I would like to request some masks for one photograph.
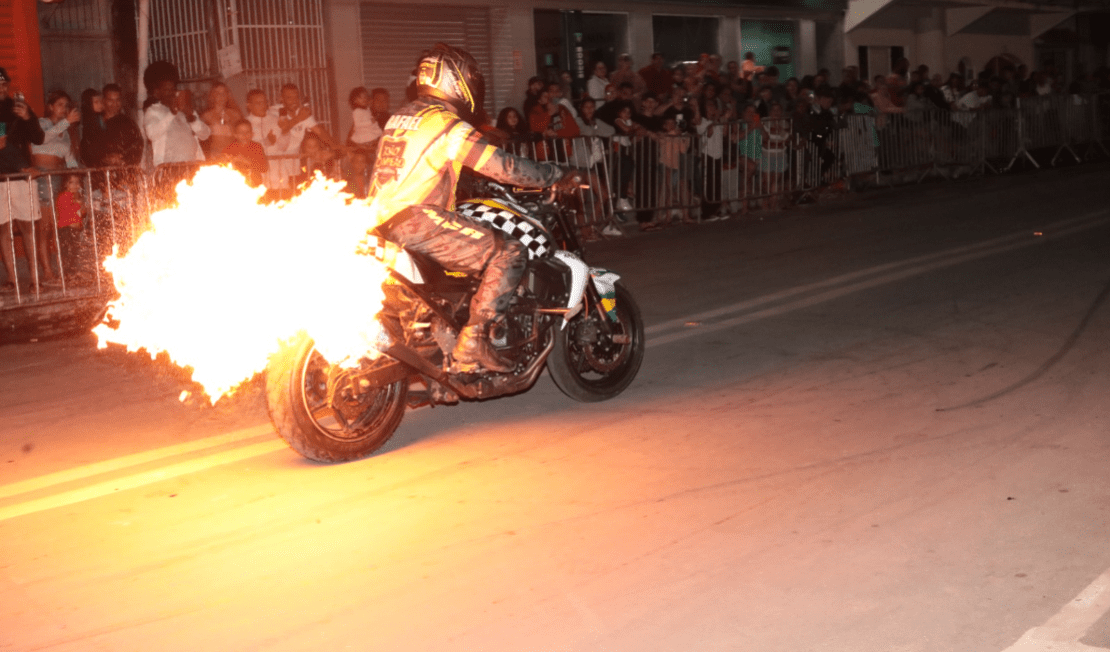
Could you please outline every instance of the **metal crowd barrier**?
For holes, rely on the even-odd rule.
[[[580,137],[509,144],[508,148],[523,156],[584,168],[588,173],[588,187],[580,192],[575,205],[576,223],[586,236],[621,219],[652,223],[675,220],[698,221],[748,210],[755,201],[770,210],[834,184],[869,178],[916,178],[1009,171],[1021,160],[1037,167],[1110,155],[1110,94],[1020,98],[1014,108],[967,112],[932,111],[910,114],[841,116],[831,130],[811,134],[791,119],[765,120],[757,128],[740,121],[701,126],[696,132],[677,135],[650,134],[629,138]],[[100,264],[116,245],[125,249],[139,236],[151,213],[169,202],[177,182],[192,175],[201,163],[163,165],[148,175],[136,167],[64,170],[0,176],[0,246],[4,274],[0,279],[0,310],[105,295],[113,290]],[[291,195],[303,176],[299,156],[269,157],[270,171],[262,180],[273,200]],[[78,226],[67,224],[57,201],[68,180],[76,178],[85,213]],[[325,173],[332,178],[368,182],[368,171],[336,159],[327,163]]]
[[[100,263],[117,247],[125,252],[146,226],[151,209],[148,177],[135,167],[72,169],[24,174],[0,175],[0,250],[3,260],[3,275],[0,279],[0,310],[33,303],[47,303],[78,298],[100,297],[113,291],[112,283],[106,276]]]

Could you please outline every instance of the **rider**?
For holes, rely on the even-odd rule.
[[[371,205],[390,217],[376,229],[383,237],[431,258],[449,270],[481,275],[481,283],[471,300],[468,323],[461,331],[452,355],[458,371],[473,371],[479,367],[496,372],[510,372],[514,365],[500,357],[488,341],[490,324],[503,317],[526,265],[524,245],[481,223],[463,218],[454,213],[456,188],[463,165],[500,182],[531,188],[576,184],[577,172],[515,156],[489,143],[467,120],[483,106],[484,80],[476,60],[468,52],[439,42],[421,55],[417,71],[417,99],[399,109],[386,123],[372,176]]]

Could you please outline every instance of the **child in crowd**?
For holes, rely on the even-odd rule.
[[[663,130],[659,137],[659,161],[662,173],[662,181],[658,189],[658,203],[661,208],[656,215],[655,224],[669,224],[672,217],[678,217],[685,223],[692,223],[696,221],[691,218],[688,207],[690,201],[688,184],[682,169],[682,163],[690,145],[689,138],[678,129],[676,117],[672,113],[663,118]]]
[[[65,280],[71,283],[87,282],[88,278],[88,262],[85,250],[84,220],[87,210],[82,193],[81,176],[76,174],[65,175],[62,187],[56,198],[55,205],[57,220],[57,230],[62,262],[62,273]]]
[[[300,146],[301,160],[301,174],[294,178],[298,186],[314,179],[317,171],[321,172],[325,178],[338,179],[338,158],[335,152],[319,137],[315,133],[306,132]]]
[[[372,167],[371,156],[367,151],[360,149],[352,149],[348,156],[344,176],[346,183],[345,191],[360,199],[366,199],[369,191]]]
[[[263,146],[252,138],[253,132],[251,121],[241,118],[233,127],[233,142],[226,146],[221,156],[246,178],[250,187],[256,187],[262,184],[265,177],[269,170],[269,166]]]

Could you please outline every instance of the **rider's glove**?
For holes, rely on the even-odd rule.
[[[565,170],[563,175],[553,186],[554,189],[561,192],[577,191],[586,183],[587,175],[583,170],[574,167],[570,167]]]

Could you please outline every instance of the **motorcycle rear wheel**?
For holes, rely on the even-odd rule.
[[[556,331],[554,346],[547,364],[549,373],[558,388],[569,397],[582,402],[597,402],[611,399],[625,390],[634,379],[641,365],[645,349],[643,320],[640,311],[630,292],[618,283],[615,289],[617,321],[608,323],[613,332],[611,337],[603,336],[597,321],[603,318],[594,310],[576,317],[563,329]]]
[[[323,462],[341,462],[364,458],[379,448],[393,435],[406,410],[407,379],[385,385],[362,388],[359,383],[344,383],[345,371],[327,362],[317,351],[312,340],[302,333],[272,358],[266,372],[266,397],[271,420],[279,435],[295,450],[308,459]]]

